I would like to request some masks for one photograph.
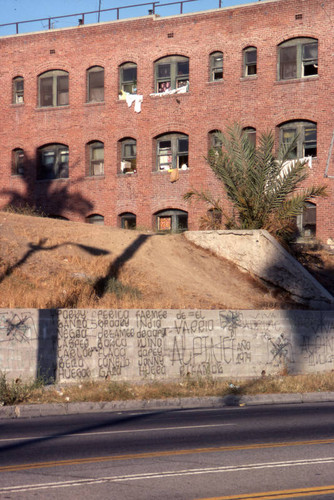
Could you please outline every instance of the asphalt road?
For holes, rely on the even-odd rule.
[[[91,499],[180,499],[279,499],[283,498],[334,499],[334,403],[329,403],[313,404],[190,410],[168,410],[153,412],[134,412],[102,413],[0,421],[0,499]]]

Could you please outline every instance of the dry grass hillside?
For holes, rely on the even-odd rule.
[[[49,308],[73,307],[78,308],[183,308],[261,309],[293,307],[288,298],[274,290],[267,290],[262,283],[237,269],[234,265],[192,245],[181,235],[162,235],[123,230],[108,227],[0,212],[0,307]]]

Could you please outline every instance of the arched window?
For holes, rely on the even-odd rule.
[[[290,159],[302,158],[310,156],[315,157],[317,156],[317,124],[310,121],[291,121],[285,123],[280,126],[280,144],[285,145],[290,144],[297,137],[296,145],[290,155]]]
[[[38,77],[39,105],[41,107],[53,107],[67,105],[69,104],[69,76],[66,71],[58,70],[53,70],[44,73]]]
[[[124,174],[133,174],[137,172],[136,144],[136,140],[132,138],[124,138],[119,141],[119,146],[120,168],[120,172]]]
[[[215,81],[222,80],[223,78],[223,53],[218,51],[210,54],[210,81]]]
[[[213,150],[217,151],[221,150],[222,146],[222,138],[221,131],[217,129],[216,129],[209,132],[209,150]]]
[[[104,102],[104,68],[99,66],[95,66],[87,69],[87,102]]]
[[[182,87],[186,90],[188,90],[189,78],[189,57],[175,55],[159,59],[155,64],[155,92],[160,93],[175,89],[178,89]]]
[[[316,236],[316,205],[311,202],[306,202],[302,213],[297,218],[297,226],[299,235],[304,238],[311,238]]]
[[[256,129],[252,127],[246,127],[242,129],[245,134],[247,134],[249,142],[255,147],[256,145]]]
[[[159,136],[156,140],[157,147],[156,160],[156,169],[159,171],[168,170],[178,168],[176,169],[186,170],[189,168],[188,159],[188,135],[177,133],[170,133]]]
[[[104,175],[104,143],[99,141],[92,141],[86,145],[86,175],[91,176],[95,176]]]
[[[13,98],[12,100],[13,104],[23,104],[24,100],[24,81],[23,77],[19,76],[13,79],[12,84],[13,84],[12,88],[13,94]]]
[[[278,79],[281,80],[310,77],[318,74],[318,40],[311,38],[294,38],[296,39],[291,39],[283,43],[278,46]]]
[[[175,209],[170,209],[155,213],[156,223],[156,228],[158,232],[182,232],[188,230],[188,213],[184,211]]]
[[[24,174],[24,163],[25,161],[24,150],[20,148],[15,148],[17,149],[12,150],[12,160],[11,171],[12,175],[18,175],[23,176]]]
[[[48,144],[41,147],[37,150],[37,157],[38,161],[37,170],[37,179],[49,179],[68,178],[69,174],[69,149],[67,145],[55,143],[57,144]]]
[[[137,94],[137,65],[131,62],[127,62],[119,66],[119,89],[120,93],[125,92],[131,94]]]
[[[136,215],[133,213],[127,212],[119,215],[119,223],[121,228],[126,229],[135,229],[136,227]]]
[[[90,224],[103,225],[104,225],[104,216],[103,216],[99,214],[93,214],[91,215],[86,217],[86,222]]]
[[[248,47],[243,50],[243,76],[247,77],[249,76],[253,76],[257,74],[257,48],[255,47]]]

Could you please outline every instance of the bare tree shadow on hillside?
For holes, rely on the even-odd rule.
[[[15,269],[22,266],[31,256],[37,252],[44,251],[51,251],[55,250],[64,246],[71,245],[80,248],[85,251],[90,255],[97,256],[106,255],[110,253],[109,251],[102,249],[72,242],[71,241],[49,246],[44,246],[47,241],[47,237],[39,240],[38,244],[29,243],[28,246],[29,248],[20,260],[18,260],[15,264],[11,266],[9,265],[4,272],[5,273],[0,274],[0,283],[7,277],[11,275]]]
[[[93,203],[82,195],[75,187],[85,179],[83,178],[70,179],[68,175],[68,167],[59,170],[58,177],[54,178],[46,178],[42,171],[37,157],[30,158],[25,156],[19,172],[15,172],[15,166],[12,165],[12,175],[10,185],[18,187],[4,188],[0,191],[0,196],[9,199],[6,204],[5,208],[24,209],[30,208],[40,214],[61,216],[68,211],[84,216],[91,212],[94,207]],[[70,169],[76,165],[70,164]]]
[[[120,256],[116,258],[114,262],[110,265],[107,272],[105,276],[100,278],[95,282],[94,287],[95,292],[98,297],[101,298],[105,295],[109,284],[111,280],[117,281],[121,270],[127,261],[129,261],[139,249],[146,241],[146,240],[153,235],[140,234],[124,251]]]

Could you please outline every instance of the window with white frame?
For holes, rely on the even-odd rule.
[[[157,170],[159,171],[175,169],[186,170],[188,169],[188,135],[176,133],[171,133],[160,136],[156,139],[157,145]]]
[[[137,94],[137,64],[130,62],[122,64],[119,68],[119,83],[120,93],[125,92],[131,94]]]
[[[120,168],[120,172],[124,174],[133,174],[137,172],[136,144],[136,140],[132,138],[125,138],[119,141],[121,158]]]
[[[87,102],[104,102],[104,68],[99,66],[95,66],[87,69]]]
[[[316,39],[308,38],[297,38],[286,41],[278,46],[278,80],[285,80],[310,77],[318,74],[318,42]]]
[[[243,76],[247,77],[249,76],[253,76],[257,74],[257,48],[255,47],[248,47],[243,50]]]
[[[18,76],[13,79],[13,104],[23,104],[24,102],[24,81],[23,77]]]
[[[99,141],[93,141],[87,144],[87,158],[88,162],[87,167],[87,175],[91,176],[95,176],[104,175],[104,143]]]
[[[175,56],[177,55],[163,58],[159,60],[155,63],[155,92],[160,93],[179,88],[184,87],[187,89],[189,82],[189,58],[182,56]]]
[[[69,103],[69,76],[66,71],[58,70],[53,70],[44,73],[38,77],[38,85],[39,107],[52,107],[68,105]]]
[[[223,53],[218,51],[210,54],[210,81],[218,81],[223,79]]]
[[[23,176],[24,174],[24,165],[25,161],[24,150],[20,148],[15,148],[12,152],[12,162],[11,171],[12,175],[16,175]]]
[[[295,148],[290,152],[290,159],[296,159],[310,156],[315,157],[317,156],[317,124],[310,121],[293,121],[280,125],[280,144],[284,145],[288,145],[292,143],[295,138],[296,142]]]
[[[61,144],[49,144],[39,148],[37,152],[38,161],[37,178],[40,179],[49,179],[49,180],[61,178],[68,178],[69,174],[69,149],[67,145]]]

